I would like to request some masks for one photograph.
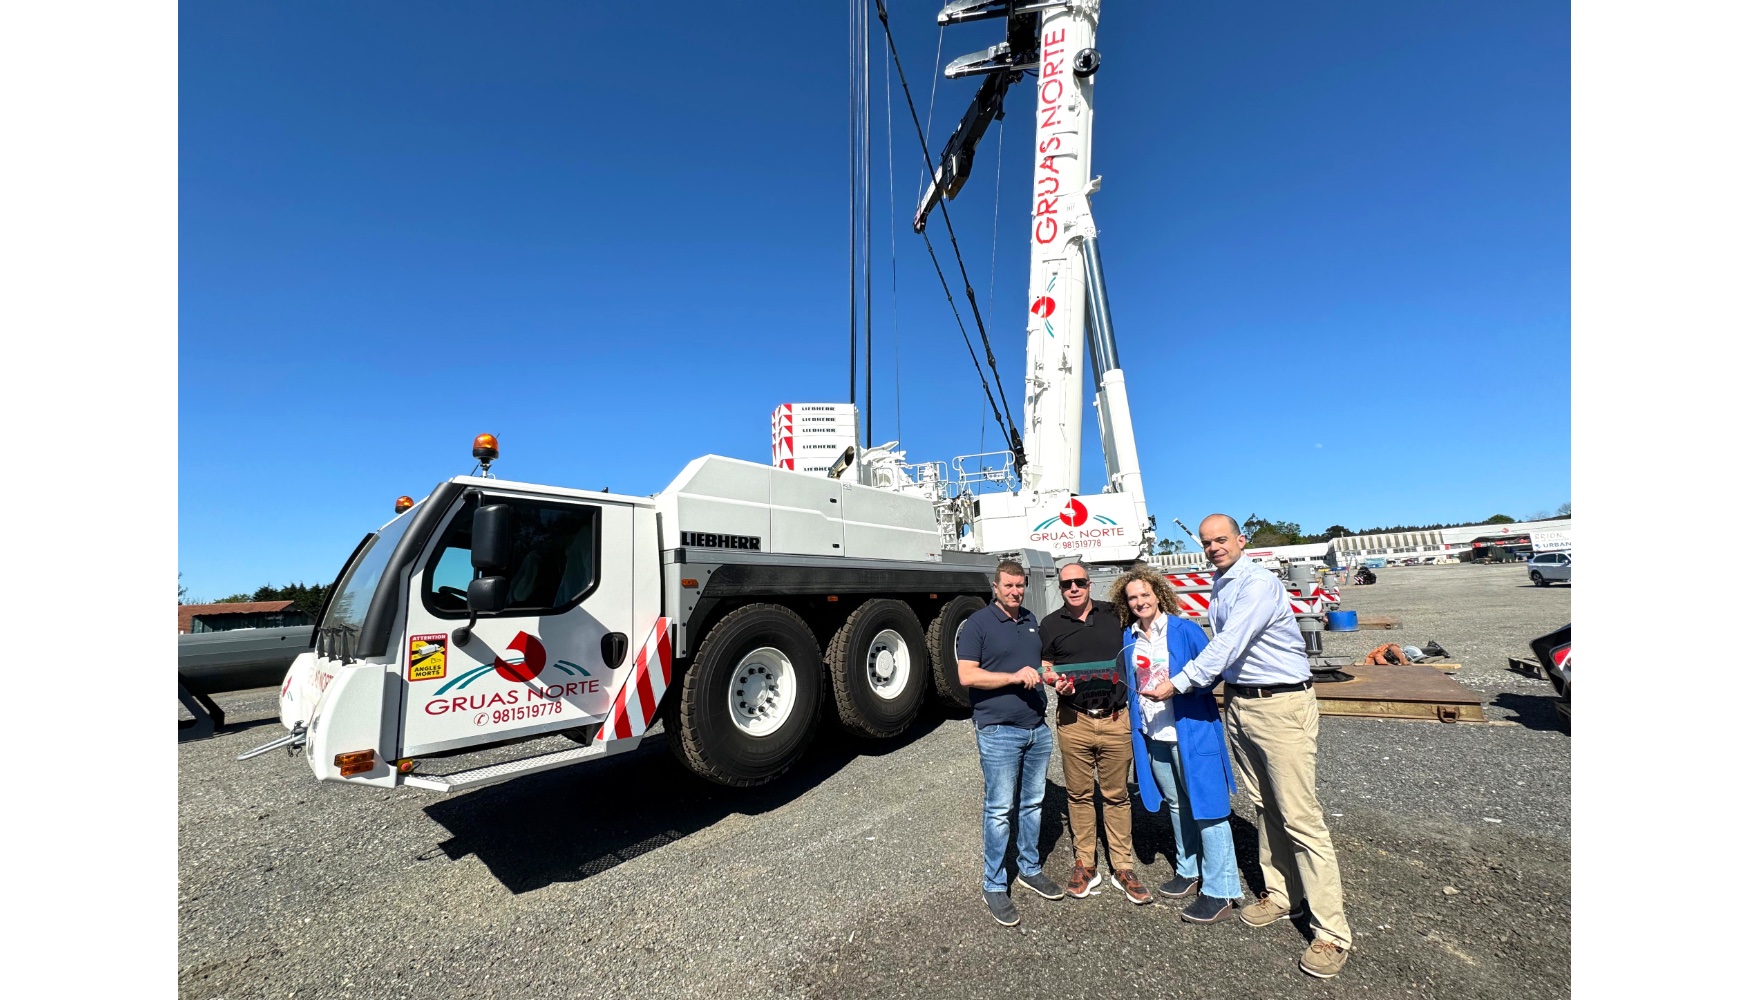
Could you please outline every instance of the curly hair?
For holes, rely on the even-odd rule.
[[[1148,584],[1155,594],[1163,615],[1176,615],[1180,608],[1180,603],[1174,590],[1161,575],[1151,568],[1144,565],[1132,569],[1119,577],[1112,586],[1109,599],[1123,627],[1129,628],[1133,619],[1125,594],[1130,583],[1140,580]]]

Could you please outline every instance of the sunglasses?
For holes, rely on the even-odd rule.
[[[1080,578],[1076,579],[1060,579],[1058,583],[1060,590],[1066,591],[1075,588],[1086,589],[1089,585],[1089,579],[1085,578]]]

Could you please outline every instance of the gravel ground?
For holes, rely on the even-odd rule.
[[[1021,926],[1001,929],[985,913],[978,889],[980,775],[968,720],[929,713],[900,741],[873,747],[825,732],[801,767],[772,786],[739,793],[691,779],[656,738],[626,757],[529,777],[449,798],[412,790],[379,791],[315,783],[302,762],[276,754],[240,764],[229,758],[278,734],[273,689],[219,695],[231,723],[218,736],[179,747],[180,993],[185,998],[302,997],[960,997],[973,993],[1047,997],[1200,995],[1563,998],[1570,993],[1569,746],[1547,685],[1506,671],[1505,658],[1569,619],[1569,590],[1530,588],[1522,566],[1383,569],[1378,585],[1347,590],[1345,608],[1401,617],[1404,629],[1326,635],[1327,654],[1360,653],[1381,641],[1438,641],[1465,665],[1456,678],[1483,698],[1488,724],[1324,718],[1320,784],[1339,854],[1357,950],[1341,978],[1319,982],[1296,971],[1305,926],[1185,925],[1174,902],[1136,908],[1108,887],[1086,900],[1046,901],[1017,888]],[[1053,767],[1042,838],[1048,874],[1064,880],[1071,857],[1060,771]],[[1171,875],[1170,840],[1159,817],[1135,810],[1141,874],[1151,885]],[[1233,820],[1248,888],[1260,886],[1251,809],[1240,803]]]

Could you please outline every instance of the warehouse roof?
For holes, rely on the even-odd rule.
[[[276,601],[178,605],[178,633],[189,633],[192,629],[193,619],[198,616],[232,614],[265,613],[283,611],[293,606],[293,602],[288,600]]]

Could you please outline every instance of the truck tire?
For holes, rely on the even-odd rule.
[[[700,644],[665,720],[670,746],[683,764],[700,776],[723,785],[742,787],[761,785],[778,777],[801,757],[815,731],[821,700],[822,667],[818,641],[803,619],[786,607],[754,603],[731,612],[713,626]]]
[[[910,607],[902,601],[878,598],[866,601],[854,611],[834,635],[825,660],[840,724],[854,734],[875,738],[889,738],[903,733],[916,717],[930,680],[924,631]]]
[[[986,606],[987,602],[979,597],[963,595],[948,601],[929,626],[927,642],[931,660],[934,689],[937,699],[946,706],[964,709],[970,708],[971,703],[968,690],[959,680],[956,653],[955,649],[960,628],[969,617]]]

